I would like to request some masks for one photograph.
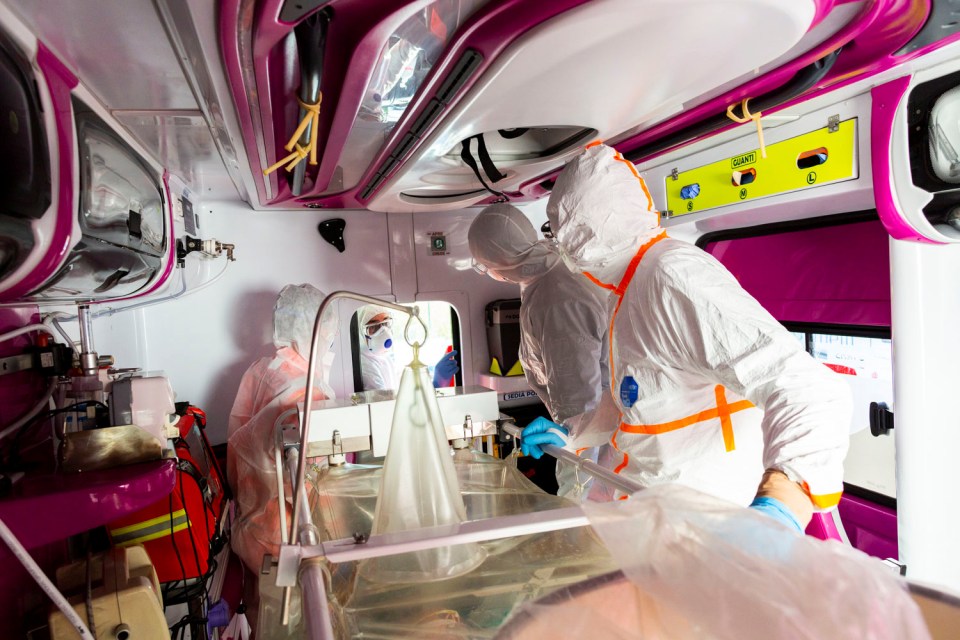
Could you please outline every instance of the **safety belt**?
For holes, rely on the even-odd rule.
[[[494,184],[506,177],[496,167],[491,159],[484,140],[483,134],[477,134],[463,140],[460,157],[467,166],[471,168],[478,179],[485,189],[498,196],[502,197],[503,193],[492,188],[488,183]],[[470,149],[470,141],[477,139],[477,157],[479,161],[479,166]],[[483,173],[479,170],[481,165],[483,169]],[[487,175],[486,181],[483,174]]]

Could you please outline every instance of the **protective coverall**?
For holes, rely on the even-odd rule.
[[[298,424],[296,406],[304,399],[312,332],[317,311],[325,295],[310,285],[287,285],[280,293],[274,308],[274,344],[277,350],[273,357],[265,357],[252,364],[242,377],[228,423],[228,477],[235,494],[237,517],[232,526],[231,546],[252,572],[259,572],[264,554],[277,555],[280,541],[277,476],[275,462],[275,436],[277,423],[294,427]],[[334,353],[330,350],[337,330],[336,317],[328,312],[323,319],[318,345],[316,383],[313,397],[315,401],[333,398],[334,393],[327,383]],[[291,484],[286,480],[287,518],[288,527],[292,516]]]
[[[394,354],[392,347],[392,328],[385,324],[373,337],[366,334],[367,325],[379,315],[390,317],[390,312],[382,307],[369,305],[362,308],[358,318],[358,322],[363,338],[360,345],[360,358],[362,385],[364,390],[396,389],[399,381],[396,374]]]
[[[539,240],[535,228],[519,209],[508,204],[494,204],[483,210],[473,221],[468,233],[468,242],[475,261],[483,265],[491,277],[521,285],[520,325],[521,335],[519,354],[527,382],[538,395],[555,422],[564,422],[596,408],[609,385],[606,296],[604,291],[591,286],[587,280],[567,269],[548,241]],[[578,478],[575,467],[557,461],[558,496],[571,496],[579,481],[585,489],[589,484],[585,478]],[[579,454],[596,460],[597,449],[591,448]]]
[[[750,296],[718,261],[693,245],[665,236],[648,190],[633,165],[609,147],[597,143],[565,166],[549,198],[547,213],[564,261],[599,289],[610,292],[611,393],[603,409],[621,416],[614,434],[604,433],[603,422],[571,424],[574,446],[585,446],[606,439],[617,451],[615,471],[647,485],[674,481],[746,506],[754,498],[774,498],[786,505],[803,528],[814,510],[834,507],[840,498],[851,408],[850,391],[839,376],[809,356],[786,330]]]

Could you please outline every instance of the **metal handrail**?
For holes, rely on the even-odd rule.
[[[296,505],[301,498],[303,490],[307,455],[307,440],[312,412],[313,396],[312,391],[315,383],[317,354],[321,324],[321,320],[325,311],[334,300],[341,299],[351,299],[366,303],[380,306],[404,313],[419,320],[419,308],[415,306],[409,307],[385,301],[369,296],[347,291],[337,291],[328,295],[321,304],[316,315],[311,343],[305,392],[304,405],[304,412],[300,434],[300,449],[293,500]],[[298,510],[294,509],[292,519],[289,540],[294,543],[299,541],[298,528],[300,520]]]
[[[426,336],[426,327],[419,315],[419,308],[415,306],[410,307],[393,303],[369,296],[348,291],[336,291],[326,296],[318,309],[315,320],[308,359],[308,367],[304,400],[304,412],[299,437],[299,452],[296,471],[293,484],[293,512],[288,540],[291,544],[308,545],[315,543],[315,530],[312,523],[302,526],[301,510],[297,507],[304,498],[304,492],[307,450],[307,439],[309,432],[313,401],[313,391],[317,370],[316,361],[323,316],[332,302],[339,299],[350,299],[391,309],[409,315],[408,325],[415,318],[420,321]],[[282,616],[284,624],[288,623],[289,614],[290,588],[286,587],[284,591]]]
[[[579,470],[629,495],[639,491],[645,488],[641,484],[614,473],[589,459],[579,457],[574,453],[553,445],[539,445],[544,452],[553,457],[574,466]],[[517,439],[522,441],[522,429],[514,424],[503,424],[503,431]]]

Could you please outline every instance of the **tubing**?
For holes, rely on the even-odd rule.
[[[50,326],[56,330],[64,340],[67,345],[73,350],[75,354],[79,355],[79,351],[73,340],[61,325],[59,321],[60,318],[68,319],[72,316],[64,312],[55,312],[47,315],[43,320],[44,325]]]
[[[66,599],[52,583],[9,529],[4,522],[0,519],[0,536],[31,576],[50,598],[76,630],[80,638],[84,640],[95,640],[87,626]]]
[[[181,267],[181,287],[178,292],[169,296],[118,308],[110,308],[102,311],[94,312],[94,317],[110,316],[127,311],[156,305],[167,301],[179,299],[185,297],[211,286],[224,276],[229,264],[229,260],[217,275],[193,288],[188,290],[186,284],[186,277]]]
[[[37,415],[47,405],[55,390],[57,385],[57,379],[53,378],[47,390],[39,402],[29,411],[14,422],[0,431],[0,441],[17,430]],[[0,335],[0,343],[34,331],[42,331],[53,336],[55,331],[45,324],[31,324],[11,331],[7,333]]]
[[[54,335],[53,330],[47,325],[38,323],[24,326],[4,334],[0,335],[0,343],[20,336],[33,331],[42,331],[52,336]]]
[[[322,560],[314,559],[302,563],[299,575],[303,604],[302,609],[305,620],[309,640],[335,640],[327,600],[326,587],[322,567]],[[294,502],[294,514],[301,513],[302,524],[298,541],[302,546],[315,546],[319,544],[319,534],[312,522],[310,505],[307,496],[301,492],[300,499]],[[286,451],[287,469],[292,483],[296,481],[298,465],[298,453],[293,447]],[[283,624],[288,624],[291,592],[289,587],[284,589],[284,597],[282,607]],[[318,606],[306,606],[306,603],[318,603]]]
[[[299,574],[302,596],[302,608],[307,636],[310,640],[334,640],[335,636],[333,632],[322,564],[322,559],[304,560]]]

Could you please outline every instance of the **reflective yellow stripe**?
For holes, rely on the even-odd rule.
[[[115,542],[115,546],[120,547],[125,547],[168,536],[188,528],[189,522],[183,522],[176,525],[172,528],[167,527],[136,538],[127,539],[120,542]]]
[[[164,523],[168,523],[172,520],[176,520],[186,515],[184,508],[177,511],[147,520],[128,526],[110,530],[111,535],[118,536],[138,530],[150,527],[157,524]]]

